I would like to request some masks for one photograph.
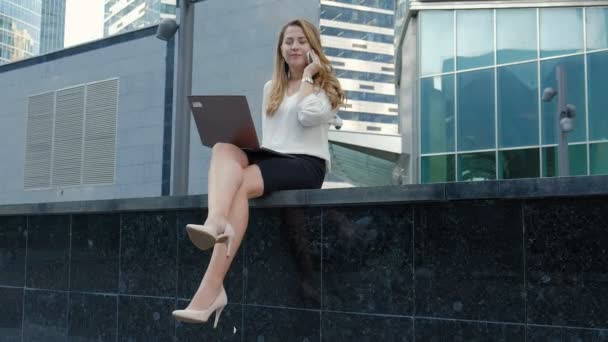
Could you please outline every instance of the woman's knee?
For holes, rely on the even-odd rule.
[[[244,176],[243,180],[241,184],[241,190],[246,194],[249,199],[259,197],[263,195],[264,191],[264,185],[260,167],[254,164],[247,167],[244,171]]]
[[[212,148],[212,158],[219,158],[224,159],[228,158],[236,160],[244,169],[248,165],[248,161],[247,157],[243,151],[235,145],[227,143],[216,143]]]

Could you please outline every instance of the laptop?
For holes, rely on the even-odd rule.
[[[260,146],[253,121],[250,112],[246,97],[241,95],[236,95],[232,96],[188,96],[193,116],[195,121],[202,144],[209,147],[213,147],[217,143],[228,143],[233,144],[239,147],[246,153],[251,156],[260,157],[279,157],[294,158],[292,156],[269,149]]]

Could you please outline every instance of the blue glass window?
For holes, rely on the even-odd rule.
[[[540,9],[540,36],[541,58],[574,53],[583,51],[583,16],[581,8],[548,8],[544,9]]]
[[[537,79],[538,71],[538,66],[537,62],[507,66],[498,68],[497,72],[498,94],[497,98],[498,102],[498,134],[499,148],[538,145],[539,141],[538,88],[538,83]]]
[[[608,140],[608,52],[593,53],[588,55],[588,85],[589,107],[589,140]]]
[[[587,175],[587,144],[581,144],[577,145],[568,145],[569,175],[572,176]],[[548,147],[542,149],[543,159],[543,168],[542,173],[543,177],[553,177],[558,176],[559,170],[559,156],[557,147]]]
[[[393,124],[398,124],[398,116],[392,115],[376,114],[374,113],[356,112],[340,111],[338,115],[339,115],[341,119],[348,120],[360,121],[380,123]]]
[[[608,48],[608,8],[587,8],[586,18],[587,22],[587,49],[592,50]]]
[[[497,63],[500,64],[536,59],[538,50],[537,43],[537,18],[535,9],[502,9],[496,11],[497,43]]]
[[[321,19],[333,20],[343,22],[375,26],[383,27],[392,29],[394,26],[394,15],[374,12],[365,11],[342,7],[337,7],[325,5],[321,5],[321,11],[320,15]]]
[[[454,15],[452,11],[424,11],[419,15],[420,31],[419,35],[420,53],[420,69],[421,76],[449,72],[454,70]]]
[[[494,38],[493,11],[489,10],[465,10],[463,11],[457,11],[457,69],[460,70],[488,66],[494,64]]]
[[[395,8],[395,0],[334,0],[332,1],[343,3],[358,5],[383,9],[390,10],[394,10]]]
[[[421,153],[429,153],[454,152],[454,108],[455,104],[454,83],[454,75],[446,75],[421,79],[421,121],[420,125],[421,129]]]
[[[370,61],[387,63],[394,64],[394,56],[390,55],[375,53],[360,51],[349,50],[336,48],[329,48],[325,47],[324,51],[327,56],[356,59],[366,61]]]
[[[592,144],[589,146],[590,150],[590,174],[595,175],[608,175],[608,143],[601,143],[597,144]]]
[[[362,72],[349,70],[339,69],[336,68],[335,71],[336,77],[356,80],[389,83],[394,84],[394,75],[366,72]]]
[[[373,102],[388,103],[396,103],[396,98],[392,95],[388,95],[372,93],[352,91],[347,91],[347,99]]]
[[[394,37],[390,35],[381,34],[372,32],[359,31],[323,26],[321,26],[320,30],[321,34],[331,36],[354,39],[359,39],[369,41],[391,44],[391,46],[394,42]]]
[[[540,163],[539,148],[534,148],[532,149],[524,149],[500,151],[499,154],[499,179],[505,179],[532,178],[536,178],[540,176]]]
[[[494,114],[495,110],[494,77],[494,69],[487,69],[478,71],[459,73],[457,82],[458,90],[458,110],[457,114],[458,140],[458,151],[466,151],[484,149],[495,148],[495,125]]]
[[[563,67],[566,73],[567,81],[567,104],[573,104],[576,108],[576,117],[574,123],[574,130],[568,134],[568,142],[580,142],[585,140],[586,136],[585,84],[584,69],[584,56],[580,55],[543,61],[541,63],[541,70],[542,90],[551,87],[557,90],[556,69],[559,66]],[[558,114],[558,93],[551,102],[542,102],[542,144],[557,144],[559,135],[557,118]]]

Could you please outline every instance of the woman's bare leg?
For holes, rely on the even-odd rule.
[[[208,177],[208,213],[206,223],[214,224],[219,231],[215,232],[219,234],[223,232],[223,226],[217,226],[220,222],[227,218],[232,205],[233,198],[242,184],[244,175],[244,170],[248,165],[248,159],[244,152],[234,145],[222,143],[218,143],[213,147],[211,160]]]
[[[228,216],[228,220],[235,230],[235,235],[232,244],[232,249],[230,257],[226,257],[226,245],[221,243],[215,244],[210,262],[206,272],[197,291],[188,307],[190,309],[205,309],[211,304],[220,291],[231,263],[239,248],[247,228],[249,217],[249,208],[248,199],[262,196],[263,190],[263,182],[260,170],[257,165],[250,165],[244,170],[243,181],[241,185],[234,196]]]

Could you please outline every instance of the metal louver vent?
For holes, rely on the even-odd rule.
[[[27,115],[26,142],[26,149],[24,173],[24,187],[28,189],[49,187],[50,185],[53,121],[55,93],[51,92],[30,97],[28,102]]]
[[[116,157],[116,121],[118,101],[118,79],[112,79],[33,96],[28,98],[26,152],[24,170],[24,188],[28,189],[113,183]]]
[[[82,162],[82,150],[85,86],[79,86],[73,88],[65,89],[57,92],[56,99],[55,126],[53,142],[54,151],[53,156],[52,186],[68,186],[81,184]]]
[[[118,90],[118,79],[103,81],[88,85],[87,94],[84,145],[83,176],[83,184],[94,184],[113,183],[114,179],[115,159],[116,121]]]

